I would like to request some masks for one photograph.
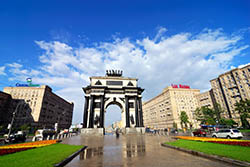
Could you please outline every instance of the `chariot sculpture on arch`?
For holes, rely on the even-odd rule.
[[[145,133],[145,130],[143,122],[142,101],[142,92],[145,90],[138,86],[138,78],[122,77],[123,71],[121,70],[106,70],[106,76],[94,76],[90,77],[90,84],[83,88],[85,96],[84,112],[83,117],[83,127],[81,130],[82,133],[87,134],[98,134],[103,135],[105,132],[104,127],[105,117],[105,113],[108,106],[114,104],[119,106],[121,110],[122,120],[122,128],[126,134],[131,133]]]

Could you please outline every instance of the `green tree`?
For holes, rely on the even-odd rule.
[[[232,126],[237,124],[234,120],[230,119],[221,118],[219,121],[219,124],[222,125],[226,125],[232,127]]]
[[[196,110],[194,112],[195,117],[198,122],[199,120],[202,124],[206,123],[203,113],[203,112],[202,108],[196,108]]]
[[[221,104],[215,103],[214,107],[213,111],[214,109],[214,113],[216,117],[216,118],[218,122],[221,118],[221,113],[223,113],[224,112],[220,105]]]
[[[189,123],[188,117],[185,111],[181,111],[180,119],[181,121],[181,125],[183,129],[183,123],[187,129],[187,123]]]
[[[217,116],[215,110],[202,106],[204,107],[198,108],[196,109],[194,115],[195,113],[196,120],[201,122],[201,124],[207,124],[214,125],[216,124]]]
[[[249,123],[247,119],[250,118],[250,100],[246,99],[248,100],[241,100],[241,101],[236,103],[235,106],[235,111],[237,111],[239,113],[242,124],[243,127],[246,128],[250,128],[250,127]]]
[[[212,110],[211,108],[210,108],[206,106],[201,107],[196,109],[194,115],[195,113],[196,120],[201,122],[201,124],[205,124],[214,125],[218,122],[219,122],[221,118],[221,114],[223,111],[219,104],[217,102]]]

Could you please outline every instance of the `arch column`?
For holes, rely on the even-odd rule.
[[[136,123],[135,127],[139,127],[140,123],[139,125],[139,118],[138,105],[138,99],[136,95],[135,98],[135,117]]]
[[[94,126],[94,99],[95,99],[93,95],[91,95],[91,100],[90,109],[89,124],[88,128],[93,128]]]
[[[87,128],[88,118],[88,111],[89,101],[89,97],[87,96],[85,96],[85,103],[84,108],[83,123],[83,128]]]
[[[99,97],[101,98],[100,101],[101,99],[101,103],[100,114],[100,128],[104,128],[104,96]]]
[[[126,127],[130,127],[130,119],[129,106],[129,97],[127,96],[125,96],[125,105],[126,119]]]
[[[142,100],[140,96],[138,102],[139,100],[139,119],[140,121],[139,120],[140,124],[139,126],[141,127],[144,127],[143,118],[142,105]]]

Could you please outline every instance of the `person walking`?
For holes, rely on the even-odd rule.
[[[116,132],[116,138],[119,138],[119,129],[117,127],[115,134]]]

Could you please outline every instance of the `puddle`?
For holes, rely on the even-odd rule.
[[[90,159],[91,158],[95,156],[102,156],[103,154],[103,147],[98,147],[96,148],[88,148],[82,152],[80,154],[80,160]]]

